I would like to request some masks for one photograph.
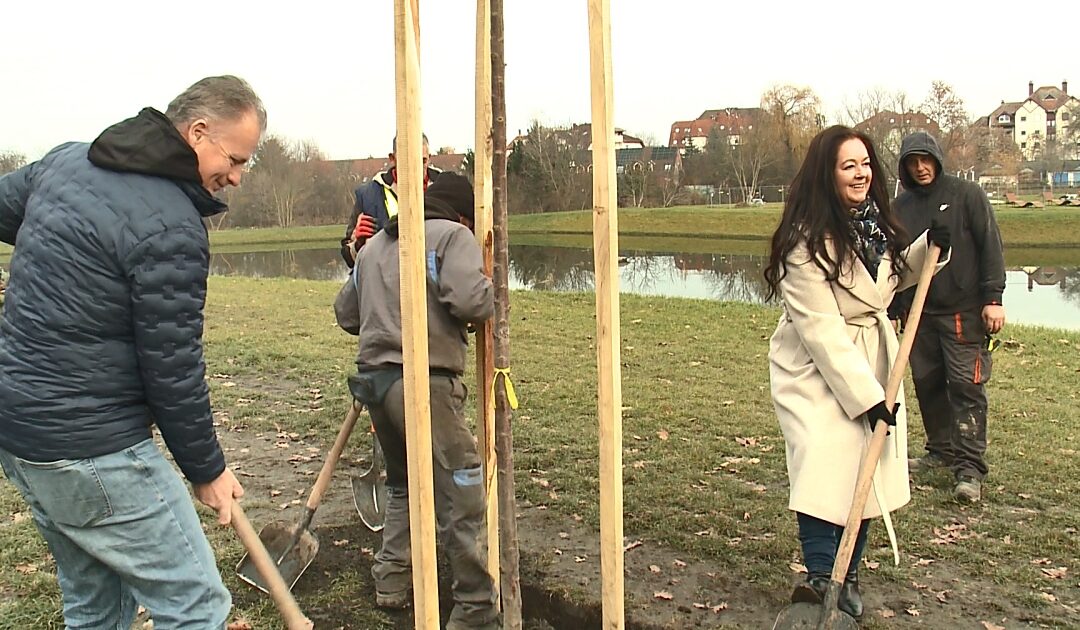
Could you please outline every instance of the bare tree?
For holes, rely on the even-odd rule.
[[[766,117],[760,122],[768,127],[783,150],[781,155],[776,156],[780,171],[777,175],[784,181],[788,181],[794,176],[811,140],[823,126],[823,117],[821,113],[821,101],[811,88],[785,84],[774,86],[766,91],[761,97],[761,107]]]
[[[730,143],[725,152],[731,174],[736,184],[742,193],[742,203],[746,204],[759,189],[763,170],[770,166],[776,161],[778,152],[775,132],[768,127],[766,115],[759,114],[750,118],[753,122],[739,133],[737,143]]]
[[[943,81],[937,80],[932,82],[930,90],[919,109],[937,123],[940,130],[939,142],[946,158],[946,164],[952,168],[964,169],[971,167],[973,153],[968,145],[969,117],[962,100],[951,85]]]
[[[23,154],[13,151],[6,151],[0,151],[0,175],[19,169],[26,164],[26,158]]]

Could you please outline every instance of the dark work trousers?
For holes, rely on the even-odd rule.
[[[485,500],[481,468],[475,440],[465,421],[464,408],[467,391],[460,378],[431,374],[430,394],[434,495],[438,534],[452,570],[452,592],[455,605],[450,618],[467,627],[484,625],[497,618],[494,584],[486,569]],[[386,593],[400,592],[412,587],[411,552],[403,380],[398,380],[389,389],[381,404],[369,405],[369,411],[385,455],[388,492],[382,546],[376,555],[372,571],[377,590]]]
[[[914,384],[927,437],[926,450],[951,464],[955,476],[970,476],[980,480],[988,473],[985,461],[988,404],[984,385],[991,377],[992,360],[986,345],[986,333],[980,309],[958,313],[922,316],[910,358]]]
[[[829,576],[832,572],[840,542],[846,528],[803,513],[796,512],[800,541],[803,552],[804,562],[808,571],[808,577]],[[850,580],[856,577],[858,568],[866,543],[870,519],[865,519],[861,523],[852,556],[847,569],[846,579]]]

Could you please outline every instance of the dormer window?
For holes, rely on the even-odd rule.
[[[1010,122],[1010,118],[1008,114],[1002,114],[997,119],[999,123],[1006,123]]]

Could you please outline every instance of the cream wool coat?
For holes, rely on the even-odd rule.
[[[850,510],[861,459],[872,434],[863,414],[885,397],[884,387],[900,344],[885,311],[894,294],[915,284],[929,247],[925,232],[904,253],[909,268],[899,277],[892,275],[888,254],[881,260],[877,283],[861,263],[852,259],[837,282],[828,282],[823,271],[811,261],[806,246],[798,247],[788,256],[786,276],[780,282],[784,310],[771,340],[769,356],[772,397],[785,442],[790,490],[789,508],[838,525],[845,524]],[[896,399],[901,402],[896,425],[887,439],[874,480],[874,487],[862,518],[878,517],[901,507],[910,501],[907,459],[907,429],[905,401],[902,387]]]

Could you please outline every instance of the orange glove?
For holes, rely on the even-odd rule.
[[[356,248],[359,249],[365,241],[377,232],[376,224],[374,219],[368,215],[364,214],[360,214],[355,228],[353,234],[353,238],[356,243]]]

